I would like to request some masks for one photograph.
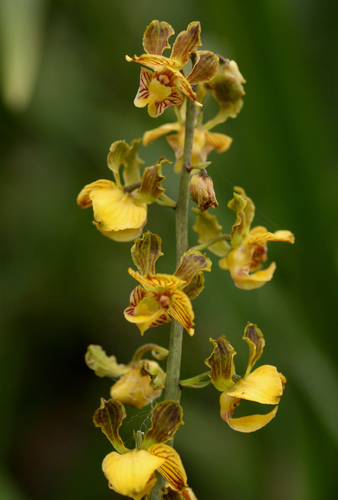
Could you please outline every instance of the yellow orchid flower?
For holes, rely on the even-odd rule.
[[[131,361],[128,365],[118,364],[116,360],[115,356],[108,357],[101,346],[91,345],[88,348],[85,356],[85,360],[88,367],[94,371],[98,377],[120,378],[110,389],[110,394],[113,399],[137,408],[142,408],[147,405],[160,396],[165,385],[166,375],[157,362],[152,360],[141,359],[144,354],[151,350],[154,357],[160,360],[165,358],[169,354],[167,350],[154,344],[145,344],[138,349],[134,354]]]
[[[143,144],[148,145],[158,138],[171,132],[177,132],[177,134],[170,135],[166,137],[169,144],[175,153],[176,161],[174,169],[177,174],[182,170],[182,164],[185,136],[185,105],[183,104],[180,109],[177,122],[165,124],[152,130],[145,132],[143,139]],[[195,126],[194,132],[193,147],[191,165],[192,166],[205,162],[210,152],[215,150],[219,153],[225,152],[230,146],[232,142],[232,138],[224,134],[211,132],[202,124],[200,123]]]
[[[265,343],[262,332],[253,324],[249,323],[245,329],[243,339],[248,343],[250,352],[246,373],[243,377],[235,376],[233,358],[236,353],[233,348],[226,340],[224,336],[216,341],[209,339],[214,347],[213,352],[205,362],[211,369],[210,376],[212,384],[219,390],[223,392],[220,397],[221,417],[235,430],[247,433],[255,431],[263,427],[275,417],[282,394],[287,380],[274,366],[264,365],[251,372],[254,365],[262,354]],[[237,418],[232,418],[233,412],[243,399],[263,404],[276,405],[272,411],[263,415],[254,415]]]
[[[232,248],[226,256],[219,261],[220,268],[228,270],[237,287],[247,290],[259,288],[272,279],[276,266],[273,261],[267,269],[261,270],[263,264],[267,259],[267,241],[280,241],[294,243],[294,236],[290,231],[282,230],[270,234],[264,226],[257,226],[250,230],[251,223],[253,219],[255,211],[255,207],[251,199],[247,196],[242,188],[234,187],[234,198],[229,202],[228,206],[236,212],[236,221],[232,228],[231,237],[231,242]]]
[[[140,500],[151,491],[157,480],[155,470],[164,477],[172,489],[184,495],[185,491],[189,491],[187,483],[187,476],[179,455],[174,449],[164,443],[172,438],[179,426],[183,424],[182,417],[182,409],[178,403],[173,401],[165,401],[157,405],[152,411],[151,426],[142,440],[140,433],[136,433],[136,449],[130,450],[125,447],[119,435],[119,428],[126,415],[123,405],[119,402],[111,400],[107,401],[102,399],[100,408],[95,413],[93,419],[96,426],[101,428],[103,432],[111,442],[117,451],[109,453],[103,460],[102,469],[109,483],[109,487],[118,493],[136,500]]]
[[[155,262],[161,254],[161,239],[148,231],[141,239],[137,239],[132,249],[132,257],[140,272],[136,272],[131,269],[128,270],[129,274],[137,280],[141,286],[137,286],[130,295],[130,305],[124,312],[125,317],[128,321],[137,325],[142,335],[148,329],[171,321],[170,316],[178,321],[188,332],[192,336],[194,332],[194,314],[190,300],[196,297],[203,290],[204,282],[202,271],[210,271],[211,262],[205,255],[195,251],[188,251],[182,257],[180,265],[174,275],[164,274],[155,274]]]
[[[217,73],[218,57],[210,51],[196,51],[197,47],[201,46],[200,35],[200,22],[191,22],[186,31],[182,31],[176,38],[171,54],[169,58],[162,55],[163,51],[170,47],[168,40],[174,33],[173,28],[167,23],[154,20],[146,29],[143,39],[143,46],[146,53],[139,57],[135,55],[133,57],[125,56],[128,62],[134,61],[147,67],[141,69],[140,80],[140,86],[134,101],[135,106],[140,107],[148,106],[148,112],[151,117],[158,117],[167,107],[177,106],[183,103],[185,95],[196,102],[196,95],[191,85],[211,80]],[[181,71],[187,63],[192,53],[196,54],[196,61],[192,70],[186,78]]]
[[[108,157],[108,167],[114,172],[115,182],[103,179],[99,180],[87,185],[82,189],[77,198],[78,205],[83,209],[93,205],[94,219],[94,225],[104,235],[116,241],[124,242],[133,240],[140,235],[147,221],[147,204],[152,203],[166,191],[161,187],[161,183],[164,178],[162,174],[162,164],[169,163],[164,157],[160,158],[155,166],[145,168],[141,179],[139,169],[144,163],[138,156],[136,152],[142,140],[134,140],[130,147],[123,141],[116,141],[111,145]],[[124,163],[123,177],[126,185],[122,186],[119,173],[119,166]]]

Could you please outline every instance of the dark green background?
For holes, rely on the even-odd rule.
[[[203,47],[235,60],[247,81],[244,107],[235,121],[231,119],[214,130],[234,137],[230,150],[223,155],[211,154],[209,172],[213,177],[219,205],[218,218],[228,232],[234,216],[226,206],[234,185],[241,185],[257,204],[255,223],[267,226],[269,230],[288,229],[296,234],[296,244],[270,243],[268,261],[277,260],[277,270],[272,282],[250,293],[236,288],[226,271],[221,271],[214,255],[213,272],[206,276],[206,289],[193,303],[196,315],[196,335],[184,338],[182,377],[186,378],[206,370],[204,361],[212,350],[207,338],[225,334],[237,352],[236,369],[243,374],[247,360],[247,346],[241,338],[247,321],[257,323],[266,337],[266,347],[261,362],[276,365],[289,380],[276,417],[267,427],[251,436],[233,432],[219,416],[219,393],[211,386],[199,391],[185,390],[182,397],[185,425],[177,434],[176,445],[187,471],[189,483],[200,500],[297,500],[334,499],[336,494],[338,427],[338,393],[336,304],[337,294],[337,60],[337,5],[336,1],[292,0],[159,1],[151,0],[0,0],[1,53],[1,185],[1,334],[0,341],[2,458],[0,472],[0,500],[34,500],[117,499],[100,470],[102,458],[113,449],[100,430],[94,428],[91,418],[101,396],[108,398],[110,381],[98,378],[86,368],[83,358],[88,343],[100,344],[121,363],[127,363],[142,340],[136,327],[124,320],[122,313],[135,282],[126,272],[131,262],[129,243],[119,244],[103,237],[91,224],[92,210],[82,211],[74,201],[84,185],[100,178],[113,178],[106,166],[106,155],[113,140],[139,138],[144,131],[174,119],[171,109],[156,121],[132,105],[139,83],[139,65],[126,63],[124,55],[142,54],[142,32],[153,18],[169,22],[178,34],[193,20],[201,20]],[[162,235],[164,256],[159,260],[158,271],[174,272],[173,211],[157,206],[150,206],[147,229]],[[139,416],[130,409],[121,436],[132,448],[132,429],[145,429],[150,408],[144,408]],[[153,165],[160,155],[175,159],[164,138],[139,151],[147,165]],[[168,345],[169,324],[146,332],[143,341]],[[167,194],[176,198],[178,180],[169,164],[165,169]],[[196,235],[191,232],[190,245],[196,244]]]

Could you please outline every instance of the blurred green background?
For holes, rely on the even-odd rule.
[[[122,312],[136,283],[126,272],[131,264],[130,243],[118,244],[104,237],[91,225],[92,210],[81,211],[74,200],[84,185],[100,178],[113,178],[105,163],[109,147],[114,140],[125,139],[129,143],[147,130],[174,119],[170,109],[156,121],[132,105],[139,83],[139,65],[126,63],[124,55],[141,54],[144,28],[154,19],[169,21],[177,34],[193,20],[201,20],[203,47],[236,61],[247,82],[244,107],[235,121],[231,119],[214,130],[234,137],[230,150],[223,155],[211,154],[209,172],[213,177],[219,205],[217,212],[220,223],[229,232],[234,216],[226,206],[234,185],[242,186],[257,205],[255,224],[265,225],[269,230],[288,229],[296,234],[296,244],[270,243],[269,260],[278,262],[274,280],[258,290],[247,292],[236,288],[212,255],[213,272],[206,276],[206,290],[194,301],[196,336],[184,339],[182,379],[206,370],[204,361],[212,351],[207,338],[225,334],[237,352],[236,367],[240,374],[245,370],[248,352],[242,337],[247,320],[258,324],[267,339],[262,363],[276,365],[289,380],[276,418],[261,431],[248,435],[233,432],[219,416],[219,393],[211,386],[199,391],[185,390],[182,397],[185,424],[176,435],[176,445],[188,473],[189,483],[199,499],[255,500],[322,500],[336,498],[338,461],[337,278],[338,255],[337,218],[337,67],[334,50],[337,46],[337,2],[308,0],[201,0],[161,2],[153,0],[0,0],[1,100],[0,108],[2,245],[1,250],[1,330],[0,343],[1,397],[1,433],[0,500],[57,500],[118,499],[101,472],[101,461],[112,449],[108,440],[91,422],[101,396],[109,398],[110,380],[97,378],[83,363],[87,344],[100,344],[121,363],[127,363],[142,341],[137,328],[124,320]],[[162,236],[164,256],[159,260],[158,271],[174,272],[173,210],[151,205],[146,228]],[[132,447],[132,429],[146,429],[149,407],[140,413],[130,410],[121,434],[127,446]],[[164,137],[139,152],[149,166],[161,155],[175,159]],[[146,332],[143,341],[168,346],[169,324]],[[178,180],[169,164],[165,169],[167,194],[176,198]],[[195,233],[191,233],[191,245],[197,244]]]

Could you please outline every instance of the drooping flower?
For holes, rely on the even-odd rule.
[[[266,228],[262,226],[257,226],[250,230],[251,224],[254,217],[255,207],[251,199],[247,196],[242,188],[234,187],[234,197],[227,206],[236,212],[236,220],[231,233],[231,241],[232,249],[227,256],[220,260],[219,264],[222,269],[228,269],[237,287],[248,290],[259,288],[272,279],[276,266],[274,262],[267,268],[262,270],[263,263],[267,260],[267,241],[280,241],[294,243],[294,236],[290,231],[280,230],[273,233],[268,232]]]
[[[93,205],[94,219],[94,224],[99,231],[106,236],[116,241],[132,241],[140,235],[147,221],[147,205],[157,200],[166,191],[160,186],[163,180],[162,169],[163,164],[170,163],[163,157],[159,159],[156,165],[145,169],[141,179],[140,168],[144,162],[138,157],[137,150],[142,140],[134,140],[130,147],[123,141],[117,141],[111,145],[108,157],[108,167],[114,172],[115,182],[103,179],[94,182],[85,186],[77,197],[77,202],[83,209]],[[122,186],[119,171],[121,163],[124,163],[123,178],[126,186]]]
[[[200,36],[200,22],[191,22],[186,31],[182,31],[176,38],[170,57],[162,56],[164,50],[170,47],[168,40],[174,33],[173,28],[167,23],[154,20],[146,29],[143,38],[143,46],[146,53],[139,57],[135,55],[132,57],[126,56],[127,62],[134,61],[147,67],[141,69],[140,86],[134,101],[135,106],[140,107],[148,106],[148,112],[151,117],[158,117],[167,107],[177,106],[183,103],[185,95],[196,102],[196,95],[192,88],[194,84],[211,80],[215,75],[217,71],[218,57],[210,51],[195,51],[201,45]],[[197,56],[192,70],[186,78],[183,74],[182,70],[193,53]]]
[[[201,123],[197,123],[194,130],[193,148],[192,155],[191,166],[193,166],[206,161],[209,154],[215,149],[219,154],[225,152],[230,146],[232,142],[232,138],[224,134],[211,132]],[[166,137],[169,144],[175,153],[176,161],[174,169],[177,174],[182,170],[182,164],[185,136],[185,105],[183,104],[180,109],[177,122],[165,124],[152,130],[145,132],[143,139],[143,144],[148,145],[158,138],[171,132],[177,132],[177,134],[173,134]]]
[[[226,237],[231,241],[231,246],[224,241],[209,245],[208,249],[223,259],[219,261],[220,268],[228,270],[237,287],[247,290],[259,288],[272,279],[276,266],[273,261],[267,269],[262,269],[264,263],[267,259],[267,241],[280,241],[294,243],[294,236],[290,231],[282,230],[270,234],[264,226],[257,226],[250,230],[255,211],[255,207],[252,201],[240,187],[234,187],[234,197],[227,206],[236,212],[236,220],[232,228],[231,235]],[[222,228],[218,223],[215,216],[211,216],[206,212],[195,211],[197,218],[193,228],[198,234],[200,243],[206,246],[208,241],[222,236]]]
[[[277,371],[276,367],[269,365],[264,365],[251,372],[254,365],[262,354],[265,343],[262,332],[253,324],[249,323],[245,329],[243,339],[249,344],[249,359],[245,375],[240,377],[234,373],[234,363],[233,358],[236,353],[233,348],[227,341],[224,336],[216,341],[209,339],[214,348],[212,354],[205,362],[211,369],[210,376],[212,384],[222,393],[220,397],[221,417],[235,430],[246,433],[255,431],[263,427],[273,419],[276,414],[286,381],[285,377]],[[235,408],[239,405],[241,400],[248,400],[263,404],[276,405],[272,411],[264,415],[254,415],[236,418],[231,418]]]
[[[157,480],[155,470],[164,477],[174,491],[180,492],[183,496],[188,488],[186,473],[179,455],[174,449],[164,443],[171,439],[182,423],[182,409],[178,403],[173,401],[165,401],[155,406],[152,412],[151,426],[142,440],[140,432],[136,433],[136,448],[132,450],[125,447],[119,434],[119,428],[126,415],[123,405],[119,402],[111,400],[107,401],[102,399],[100,408],[95,413],[93,419],[96,426],[101,428],[116,450],[108,454],[103,460],[102,469],[109,483],[109,487],[118,493],[136,500],[140,500],[151,491]]]
[[[94,345],[90,345],[85,356],[85,360],[88,367],[94,371],[98,377],[120,378],[110,389],[110,394],[113,399],[138,408],[142,408],[160,396],[165,385],[165,374],[157,362],[152,360],[142,359],[142,355],[151,350],[154,357],[158,359],[163,359],[169,354],[167,350],[154,344],[147,344],[140,347],[134,354],[131,361],[128,365],[118,364],[115,356],[108,357],[101,346]]]
[[[155,274],[155,262],[161,254],[161,238],[147,231],[141,239],[137,239],[131,251],[133,260],[139,271],[128,270],[129,274],[140,283],[131,293],[129,306],[124,312],[125,317],[128,321],[137,325],[142,335],[148,329],[171,321],[170,316],[175,319],[187,330],[190,335],[194,335],[194,314],[190,300],[196,297],[202,290],[204,286],[204,280],[202,271],[210,271],[212,261],[198,251],[189,250],[182,256],[180,265],[173,275],[165,274]]]

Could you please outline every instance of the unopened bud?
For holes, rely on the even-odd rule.
[[[200,209],[201,213],[210,208],[210,207],[217,208],[218,204],[213,186],[213,182],[211,177],[207,175],[201,175],[197,174],[192,176],[190,182],[190,187],[191,199],[197,204],[199,209]]]

